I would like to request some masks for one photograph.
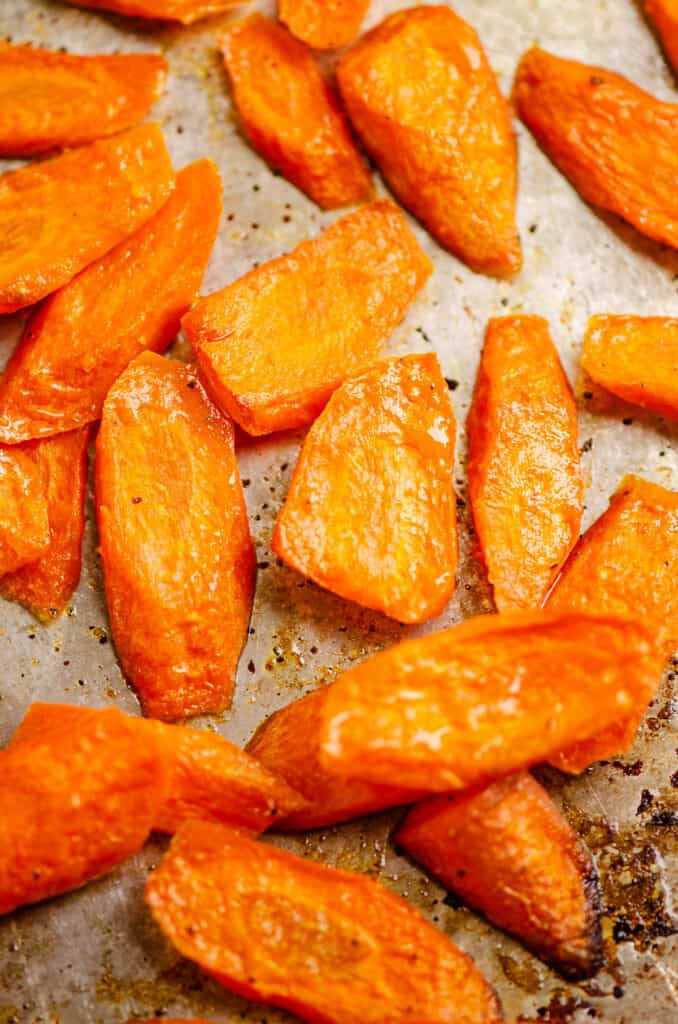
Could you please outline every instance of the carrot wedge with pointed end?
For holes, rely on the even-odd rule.
[[[0,576],[0,595],[24,605],[40,620],[47,622],[59,616],[76,588],[80,579],[82,558],[81,551],[85,522],[84,504],[86,487],[87,453],[90,432],[87,427],[38,442],[34,448],[34,454],[43,476],[49,527],[49,544],[38,558],[5,575]]]
[[[654,639],[654,669],[647,687],[640,690],[631,712],[609,727],[598,730],[594,736],[580,741],[550,760],[563,771],[580,772],[594,762],[624,753],[632,744],[639,724],[656,690],[664,664],[678,648],[678,593],[675,585],[678,568],[678,494],[629,474],[623,479],[608,508],[583,536],[568,560],[547,602],[548,610],[561,614],[570,611],[629,616],[644,624]],[[595,691],[589,699],[598,700]]]
[[[186,26],[211,15],[226,11],[248,0],[65,0],[75,6],[91,9],[109,11],[126,16],[163,21],[176,21]]]
[[[224,710],[230,703],[235,672],[248,627],[254,586],[255,558],[235,454],[232,425],[210,403],[189,368],[148,352],[134,360],[112,388],[105,402],[97,446],[96,471],[96,500],[106,594],[113,638],[123,670],[137,691],[146,714],[168,720]]]
[[[572,981],[592,976],[601,966],[600,896],[595,866],[588,850],[560,814],[544,789],[527,773],[517,773],[477,791],[433,798],[412,809],[395,835],[395,841],[439,881],[499,927],[521,940],[531,950]]]
[[[520,270],[522,256],[515,216],[517,172],[516,148],[509,111],[474,29],[446,6],[416,7],[395,13],[361,39],[339,63],[337,74],[341,93],[351,123],[397,197],[423,224],[439,242],[476,271],[507,278]]]
[[[48,298],[29,321],[22,338],[0,380],[0,442],[12,443],[62,432],[99,419],[107,391],[130,361],[146,349],[162,353],[178,333],[181,318],[196,297],[217,232],[221,209],[221,181],[213,162],[203,159],[184,168],[177,175],[175,189],[166,203],[140,230],[83,271],[66,286]]]
[[[489,322],[468,423],[469,451],[468,473],[470,498],[479,545],[493,590],[496,607],[500,612],[539,607],[579,535],[583,506],[583,484],[579,458],[577,413],[574,397],[561,365],[545,319],[533,316],[497,318]]]
[[[369,0],[279,0],[278,17],[295,37],[315,49],[334,49],[347,44],[356,37],[369,6]]]
[[[158,925],[180,951],[237,994],[284,1008],[315,1024],[397,1024],[417,1020],[443,1024],[493,1024],[502,1018],[494,992],[468,958],[405,902],[364,875],[330,868],[253,840],[239,831],[195,820],[184,825],[146,887],[146,900]]]
[[[631,620],[571,613],[520,612],[507,615],[478,616],[452,629],[402,643],[348,670],[333,683],[326,699],[321,740],[321,759],[326,769],[342,776],[382,784],[440,791],[466,788],[544,761],[573,742],[585,739],[629,714],[641,695],[654,685],[654,649],[644,629]]]
[[[310,52],[281,26],[258,14],[230,27],[220,38],[222,54],[232,85],[235,102],[246,135],[254,147],[268,162],[325,210],[371,198],[372,192],[370,174],[351,136],[346,119],[332,91],[321,74]]]
[[[0,445],[0,576],[14,571],[39,557],[47,550],[50,540],[47,497],[45,493],[43,472],[34,445],[7,447]]]
[[[644,10],[649,20],[658,35],[665,52],[674,70],[678,70],[678,0],[644,0]]]
[[[195,349],[200,368],[212,397],[249,433],[258,435],[305,425],[316,417],[343,379],[375,361],[384,344],[433,270],[396,205],[386,200],[367,205],[339,220],[316,239],[305,241],[292,252],[255,269],[221,291],[199,300],[181,322]]]
[[[343,383],[306,436],[285,504],[274,528],[273,549],[284,561],[328,590],[406,623],[421,623],[441,613],[454,589],[457,560],[456,503],[453,487],[455,425],[447,388],[435,355],[415,355],[385,360]]]
[[[0,176],[0,237],[3,241],[0,257],[0,313],[9,313],[35,303],[66,283],[88,264],[100,257],[135,231],[156,212],[172,191],[174,180],[170,159],[158,125],[144,124],[114,137],[42,162],[30,165]]]
[[[0,43],[0,156],[31,156],[57,148],[79,146],[126,129],[142,119],[164,90],[168,62],[158,53],[138,53],[111,55],[80,56],[26,46],[14,46]]]
[[[678,104],[661,102],[623,77],[605,69],[560,58],[535,48],[524,54],[517,71],[513,94],[517,112],[548,156],[587,202],[620,216],[649,237],[674,247],[678,247],[678,194],[674,186],[678,171]]]

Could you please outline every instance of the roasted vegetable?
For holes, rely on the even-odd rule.
[[[286,25],[294,36],[316,49],[333,49],[347,44],[358,34],[361,24],[369,6],[369,0],[279,0],[278,12],[280,20]]]
[[[127,16],[164,21],[174,21],[187,25],[213,14],[228,10],[248,0],[67,0],[65,1],[79,7],[108,11]]]
[[[50,542],[49,513],[42,465],[38,458],[35,445],[27,445],[7,447],[0,445],[0,577],[36,560],[47,550]]]

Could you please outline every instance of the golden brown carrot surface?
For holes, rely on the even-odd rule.
[[[294,36],[316,49],[331,49],[346,45],[358,34],[361,24],[369,6],[369,0],[279,0],[278,16]]]
[[[174,21],[187,25],[213,14],[225,11],[248,0],[67,0],[65,1],[79,7],[114,12],[126,16],[165,21]]]
[[[43,468],[37,456],[35,445],[7,446],[0,445],[0,576],[14,571],[39,557],[47,550],[50,540],[49,513],[44,484]]]
[[[645,0],[644,9],[647,16],[657,33],[668,58],[674,69],[678,69],[678,0]]]

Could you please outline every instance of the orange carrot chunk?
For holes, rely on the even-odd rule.
[[[649,20],[655,29],[662,44],[667,57],[674,69],[678,69],[678,0],[644,0],[644,10]]]
[[[402,643],[345,672],[331,687],[325,704],[320,750],[326,769],[342,776],[378,783],[439,791],[466,788],[541,762],[575,741],[586,739],[630,713],[639,698],[655,685],[653,647],[644,629],[634,621],[575,613],[554,614],[520,612],[506,615],[479,616],[449,630]]]
[[[0,176],[0,237],[4,240],[0,256],[0,313],[9,313],[34,303],[65,284],[89,263],[103,255],[146,222],[168,197],[174,185],[174,176],[160,128],[152,124],[143,124],[115,137]]]
[[[678,319],[627,315],[600,315],[590,318],[584,340],[581,365],[591,378],[611,392],[623,399],[672,418],[678,418]]]
[[[41,556],[48,548],[50,541],[49,514],[44,484],[43,470],[33,445],[10,447],[0,446],[0,576],[12,572]]]
[[[146,900],[157,923],[182,954],[198,963],[221,983],[238,994],[287,1009],[315,1024],[393,1024],[424,1019],[432,1024],[491,1024],[502,1020],[496,997],[470,959],[401,899],[364,875],[330,868],[253,840],[240,831],[194,820],[183,826],[146,888]]]
[[[127,16],[163,21],[175,21],[185,25],[191,24],[210,15],[225,11],[248,0],[67,0],[65,1],[79,7],[108,11]]]
[[[122,668],[136,689],[145,711],[151,717],[170,719],[225,710],[231,700],[235,670],[246,635],[254,587],[254,553],[234,450],[232,425],[208,401],[190,368],[148,352],[133,361],[114,385],[105,402],[97,446],[96,475],[97,512],[107,600],[113,638]]]
[[[90,433],[87,427],[38,442],[33,450],[42,475],[49,527],[49,544],[39,557],[0,578],[0,595],[24,605],[40,620],[47,622],[57,617],[62,613],[78,584],[81,572],[81,552],[85,521],[84,509],[87,469],[87,451]]]
[[[533,315],[491,319],[487,331],[468,423],[469,451],[468,478],[474,525],[499,612],[539,607],[579,535],[583,504],[583,484],[579,458],[576,404],[544,319]]]
[[[417,7],[395,13],[361,39],[338,64],[338,82],[350,121],[396,195],[443,246],[478,272],[509,278],[521,268],[522,256],[515,216],[517,177],[516,147],[508,108],[474,29],[446,6]]]
[[[278,16],[294,36],[316,49],[333,49],[345,45],[353,40],[357,35],[369,5],[369,0],[279,0]]]
[[[160,54],[138,53],[111,55],[80,56],[26,46],[15,46],[0,42],[0,156],[30,156],[58,148],[79,146],[126,129],[142,119],[164,90],[168,64]]]
[[[601,966],[600,896],[595,865],[588,850],[556,808],[546,791],[527,773],[517,773],[479,789],[453,797],[434,797],[411,810],[394,837],[397,843],[438,880],[499,927],[518,938],[528,948],[572,981],[592,976]]]
[[[225,31],[220,40],[224,62],[232,84],[235,103],[246,135],[256,150],[276,169],[323,208],[329,209],[371,198],[372,190],[370,174],[351,136],[346,119],[332,91],[320,72],[310,52],[281,26],[257,13]]]
[[[315,419],[341,381],[376,360],[384,344],[433,270],[396,205],[380,200],[340,219],[316,239],[305,241],[292,252],[255,269],[221,291],[199,300],[181,323],[194,346],[201,371],[215,400],[249,433],[257,435],[305,425]]]
[[[678,246],[678,195],[675,184],[678,167],[678,105],[662,102],[621,76],[605,69],[560,58],[535,48],[524,55],[518,68],[514,88],[514,101],[518,114],[550,158],[586,201],[623,218],[644,234],[674,247]]]
[[[384,361],[348,380],[337,390],[306,436],[285,504],[278,519],[273,536],[273,549],[284,561],[328,590],[406,623],[421,623],[441,613],[454,589],[457,560],[456,503],[452,483],[454,465],[455,423],[446,385],[435,355],[413,355]]]
[[[676,574],[678,570],[678,494],[629,474],[624,478],[603,515],[589,528],[573,551],[548,600],[548,610],[559,613],[569,611],[628,616],[645,625],[654,640],[654,667],[649,686],[640,690],[631,712],[609,727],[599,729],[592,738],[582,740],[550,760],[563,771],[580,772],[594,762],[624,753],[632,744],[639,724],[656,690],[664,664],[678,648],[678,593],[676,589]],[[595,692],[590,699],[598,700]]]
[[[217,232],[221,209],[221,182],[213,162],[203,159],[178,172],[175,189],[166,203],[139,231],[85,269],[66,286],[48,298],[31,319],[0,381],[0,441],[15,442],[62,432],[99,419],[107,391],[130,361],[146,349],[162,353],[178,333],[181,318],[196,297]]]

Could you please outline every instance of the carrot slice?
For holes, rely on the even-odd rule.
[[[678,105],[662,102],[621,76],[608,70],[560,58],[535,48],[524,54],[517,71],[513,95],[518,114],[550,158],[586,201],[622,217],[641,232],[658,241],[678,247],[678,195],[674,186],[678,171]]]
[[[10,443],[62,432],[98,420],[108,390],[128,363],[144,350],[164,351],[178,333],[181,318],[196,297],[217,232],[221,209],[221,181],[213,162],[202,159],[177,173],[176,186],[167,203],[137,232],[83,271],[66,286],[46,300],[27,325],[24,335],[0,381],[0,440]]]
[[[278,16],[293,35],[311,47],[318,49],[335,49],[350,42],[356,37],[369,6],[369,0],[279,0],[278,9]]]
[[[580,465],[576,403],[544,319],[533,316],[495,318],[489,323],[467,426],[469,441],[468,482],[475,527],[497,608],[501,612],[540,606],[560,568],[579,536],[583,505],[583,483]]]
[[[114,868],[143,845],[169,788],[170,767],[162,745],[149,731],[140,743],[138,723],[116,709],[97,710],[72,706],[35,704],[28,711],[12,742],[0,752],[0,814],[4,825],[0,833],[0,914],[76,888]]]
[[[240,831],[193,820],[182,828],[146,888],[146,900],[157,923],[182,954],[197,962],[226,987],[241,995],[282,1007],[316,1024],[395,1024],[409,1019],[452,1024],[489,1024],[502,1020],[496,997],[470,959],[401,899],[362,874],[325,867],[249,838]]]
[[[655,411],[672,418],[678,418],[678,385],[674,379],[678,362],[678,319],[629,315],[599,315],[590,318],[585,336],[580,364],[593,380],[624,400]]]
[[[423,622],[441,613],[454,590],[457,561],[456,502],[452,484],[454,465],[455,425],[447,388],[436,357],[430,353],[386,360],[350,379],[337,390],[304,441],[288,495],[273,532],[273,550],[290,565],[332,592],[407,623]]]
[[[81,572],[81,551],[85,522],[84,501],[85,501],[89,428],[84,428],[38,442],[33,450],[42,474],[49,526],[49,542],[47,548],[36,559],[5,575],[0,577],[0,594],[25,606],[40,620],[48,622],[61,614],[78,584]]]
[[[7,447],[0,445],[0,575],[11,572],[41,556],[47,550],[50,540],[48,509],[42,468],[37,457],[34,445]]]
[[[80,56],[26,46],[16,46],[0,43],[0,156],[30,156],[58,148],[82,145],[129,128],[142,119],[164,90],[168,64],[160,54],[138,53],[111,55]]]
[[[0,313],[8,313],[34,303],[65,284],[89,263],[103,255],[146,222],[169,196],[175,183],[170,160],[159,126],[145,123],[115,137],[0,176],[0,236],[4,240],[0,261]]]
[[[147,352],[136,358],[115,383],[105,402],[97,446],[96,475],[97,512],[107,600],[113,637],[122,666],[149,716],[168,719],[221,711],[230,704],[235,670],[246,635],[254,587],[254,552],[235,455],[232,425],[208,402],[190,368]]]
[[[371,198],[372,190],[370,175],[351,136],[346,119],[334,94],[322,76],[310,52],[283,28],[258,13],[226,30],[220,39],[223,58],[232,84],[235,101],[245,133],[256,150],[276,169],[323,208],[329,209]]]
[[[248,0],[65,0],[76,6],[91,9],[109,11],[131,17],[136,17],[164,21],[175,21],[185,25],[189,25],[210,15],[223,12]]]
[[[644,629],[634,621],[575,613],[553,614],[520,612],[507,615],[478,616],[450,630],[407,641],[377,655],[344,673],[331,687],[326,700],[320,750],[326,769],[339,775],[377,783],[439,791],[466,788],[543,761],[574,742],[585,739],[629,714],[641,695],[655,685],[653,649]]]
[[[659,37],[667,57],[674,69],[678,69],[678,0],[644,0],[644,11]]]
[[[306,425],[318,415],[335,389],[348,376],[375,361],[387,339],[433,270],[396,205],[380,200],[340,219],[316,239],[305,241],[292,252],[255,269],[221,291],[200,300],[181,322],[196,350],[199,366],[216,401],[248,432],[255,435]]]
[[[584,535],[572,553],[548,600],[548,609],[559,614],[568,611],[629,616],[644,623],[654,641],[655,654],[651,685],[640,690],[630,714],[607,728],[602,728],[591,738],[577,743],[550,760],[563,771],[580,772],[594,762],[626,752],[632,744],[639,724],[656,690],[664,664],[678,648],[678,598],[675,582],[678,565],[678,494],[630,474],[623,479],[608,508]]]
[[[477,271],[502,277],[513,276],[522,265],[521,246],[515,219],[517,176],[516,148],[508,109],[475,30],[446,6],[413,8],[395,13],[366,35],[341,60],[336,74],[349,119],[395,194],[440,243]]]
[[[519,773],[493,783],[479,791],[433,798],[412,809],[395,835],[395,841],[447,887],[499,927],[521,940],[527,947],[569,979],[576,980],[592,976],[602,964],[599,887],[595,865],[587,848],[560,814],[545,790],[527,773]]]

